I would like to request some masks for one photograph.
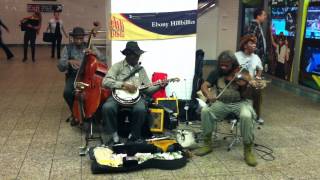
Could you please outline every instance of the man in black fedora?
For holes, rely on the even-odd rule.
[[[122,52],[125,57],[125,59],[117,63],[113,64],[104,78],[102,84],[105,87],[112,89],[122,89],[132,93],[136,91],[138,87],[142,85],[146,85],[151,83],[144,68],[138,63],[140,57],[145,51],[141,50],[137,42],[133,41],[128,41],[125,48]],[[118,127],[118,122],[117,117],[119,110],[122,106],[111,95],[103,105],[102,108],[103,121],[105,122],[105,128],[107,135],[111,135],[112,137],[109,142],[117,143],[119,142]],[[130,133],[128,137],[129,141],[134,141],[142,139],[141,132],[146,119],[147,113],[147,108],[145,99],[142,96],[139,101],[131,106],[131,126]],[[141,93],[151,94],[156,91],[161,87],[159,86],[154,86],[146,89]],[[165,87],[165,84],[161,85]]]
[[[74,83],[76,75],[81,63],[84,58],[85,54],[89,51],[93,52],[96,56],[98,60],[103,61],[105,61],[105,57],[100,53],[98,49],[93,46],[92,46],[90,50],[86,49],[86,43],[84,42],[84,38],[87,34],[88,35],[82,27],[75,27],[69,35],[72,37],[72,42],[64,47],[61,57],[58,64],[58,68],[61,72],[65,72],[66,76],[66,82],[64,90],[63,96],[68,105],[71,113],[72,111],[73,104],[74,100]],[[72,116],[71,116],[66,120],[73,120]],[[71,121],[72,125],[74,125],[75,121]]]

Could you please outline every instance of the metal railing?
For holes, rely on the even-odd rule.
[[[198,18],[213,8],[217,5],[217,0],[199,0],[198,5]]]
[[[92,40],[94,43],[95,45],[96,43],[95,47],[100,48],[106,48],[107,46],[111,46],[111,44],[110,43],[106,43],[106,35],[107,31],[105,30],[98,30],[97,33],[97,37],[93,37]],[[86,30],[85,33],[89,34],[92,31]],[[69,42],[71,42],[71,38],[69,35]],[[103,36],[99,37],[100,34],[103,34]],[[71,31],[68,32],[69,34],[73,32]],[[100,43],[97,43],[98,42]]]

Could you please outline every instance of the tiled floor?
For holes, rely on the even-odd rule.
[[[170,171],[151,169],[136,172],[119,174],[91,175],[90,160],[86,157],[79,157],[78,148],[82,143],[81,135],[79,129],[71,126],[64,121],[69,114],[62,97],[62,92],[64,84],[64,76],[56,68],[56,60],[49,58],[49,48],[43,47],[38,49],[37,62],[21,63],[22,48],[13,48],[16,56],[12,62],[8,62],[0,50],[0,128],[0,179],[123,179],[249,179],[320,179],[320,137],[320,107],[320,103],[315,103],[274,87],[270,86],[264,91],[263,116],[266,122],[262,128],[256,131],[256,142],[267,146],[273,149],[276,159],[272,161],[258,160],[259,164],[256,168],[249,167],[243,162],[242,146],[239,145],[229,152],[226,151],[227,142],[222,140],[218,141],[219,146],[215,148],[213,153],[203,157],[192,157],[186,167],[178,170]]]

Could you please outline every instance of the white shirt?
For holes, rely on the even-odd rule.
[[[277,57],[278,62],[282,63],[283,64],[284,64],[286,60],[289,56],[290,50],[286,45],[284,45],[280,47],[280,52],[279,49],[279,45],[277,45],[276,50],[277,55],[278,59]]]
[[[253,53],[249,55],[248,55],[241,51],[239,51],[235,53],[235,55],[237,59],[239,64],[247,70],[248,70],[251,76],[254,77],[255,77],[257,69],[258,70],[263,70],[263,66],[262,65],[261,60],[258,55],[257,55]]]
[[[60,31],[62,35],[62,33],[63,23],[61,19],[57,20],[55,18],[51,18],[49,22],[49,32],[50,32],[54,33],[55,31],[57,22],[61,23],[60,24]]]

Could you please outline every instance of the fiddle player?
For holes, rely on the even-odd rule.
[[[117,63],[113,64],[104,78],[101,86],[113,89],[122,89],[127,91],[131,93],[135,92],[139,86],[144,85],[150,84],[151,82],[147,75],[145,70],[138,62],[140,58],[144,51],[140,49],[137,42],[133,41],[128,41],[125,48],[121,53],[125,56],[125,59]],[[106,133],[110,138],[106,144],[119,143],[118,126],[117,117],[120,106],[113,96],[110,96],[102,106],[102,112],[103,120],[105,124],[105,129]],[[131,128],[128,140],[133,142],[138,141],[142,139],[141,132],[147,116],[147,104],[143,96],[139,101],[131,106],[131,117],[132,115],[131,124]],[[161,84],[161,85],[150,87],[146,89],[143,93],[151,95],[154,92],[158,90],[160,86],[164,86],[167,84]],[[125,77],[127,80],[124,81]]]
[[[254,120],[256,116],[249,99],[252,86],[257,85],[251,79],[249,74],[247,73],[245,80],[241,79],[232,80],[236,77],[236,72],[239,71],[239,64],[236,57],[232,51],[223,51],[218,57],[218,66],[217,70],[211,72],[208,78],[201,86],[201,90],[211,104],[210,106],[204,107],[201,111],[201,124],[203,132],[204,144],[194,151],[196,155],[202,156],[212,152],[212,133],[216,126],[216,122],[223,119],[232,112],[240,119],[240,130],[243,138],[244,150],[244,158],[246,163],[250,166],[256,166],[257,164],[256,158],[253,152],[254,138]],[[225,90],[223,94],[218,98],[213,94],[208,91],[210,87],[215,87],[218,95],[231,80],[233,82]],[[240,72],[247,72],[245,69]]]
[[[255,54],[257,39],[254,34],[247,34],[240,39],[240,51],[236,52],[235,55],[240,65],[241,66],[248,70],[250,74],[254,79],[261,80],[262,78],[262,74],[263,68],[261,60],[258,55]],[[261,117],[262,92],[261,89],[255,89],[252,94],[253,103],[253,107],[257,115],[257,119],[256,119],[258,123],[262,124],[264,121]]]
[[[33,12],[32,16],[27,17],[23,18],[20,22],[20,26],[24,26],[21,28],[23,28],[25,32],[24,35],[24,41],[23,48],[24,56],[22,60],[22,62],[26,62],[27,60],[27,56],[29,43],[30,41],[31,53],[32,57],[32,61],[35,62],[35,47],[36,38],[39,33],[41,27],[42,17],[41,13],[37,11],[36,11],[34,12]]]
[[[95,54],[98,60],[103,61],[105,61],[105,58],[99,51],[96,47],[92,46],[90,50],[86,49],[87,47],[85,41],[84,43],[84,38],[87,34],[88,35],[82,27],[74,27],[71,33],[69,33],[69,36],[72,37],[72,42],[65,46],[62,52],[62,55],[60,59],[57,68],[62,72],[66,72],[65,75],[66,75],[64,93],[63,91],[63,96],[70,110],[72,113],[72,109],[74,100],[74,82],[81,63],[86,53],[91,52]],[[71,116],[67,119],[67,121],[71,120],[71,125],[75,125],[75,123],[74,119],[71,114]]]

